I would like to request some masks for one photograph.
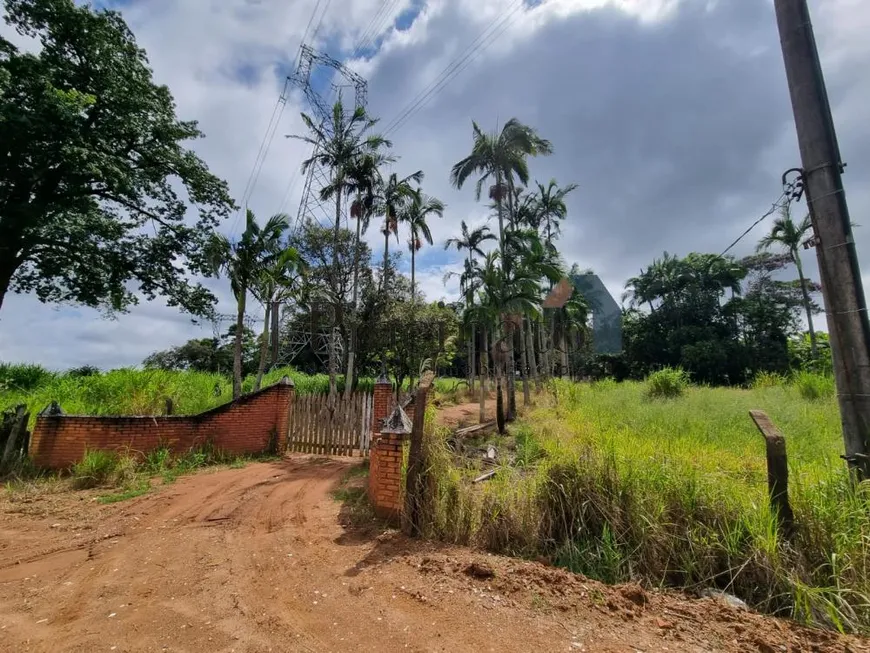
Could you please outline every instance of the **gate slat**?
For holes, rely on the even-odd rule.
[[[346,400],[339,395],[334,412],[329,412],[329,394],[309,394],[298,397],[295,402],[289,418],[287,444],[288,450],[302,453],[343,456],[367,456],[370,448],[373,408],[373,395],[363,391],[358,391],[351,394]]]

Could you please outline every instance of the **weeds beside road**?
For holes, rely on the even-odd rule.
[[[638,383],[554,384],[555,395],[538,397],[539,406],[513,426],[511,439],[491,438],[503,453],[496,478],[475,486],[469,482],[481,469],[458,458],[446,447],[447,433],[436,433],[430,442],[433,465],[429,534],[453,542],[478,544],[490,550],[528,557],[544,556],[554,563],[608,582],[642,581],[649,585],[680,587],[694,591],[714,587],[735,594],[763,611],[842,630],[866,632],[870,626],[870,509],[867,487],[853,485],[839,456],[842,446],[837,405],[822,381],[802,377],[791,384],[769,379],[752,390],[687,387],[680,396],[667,400],[647,398],[648,386]],[[768,505],[764,444],[748,416],[748,409],[765,409],[786,436],[797,530],[790,542],[783,539]]]

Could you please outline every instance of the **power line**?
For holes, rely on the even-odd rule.
[[[733,242],[719,255],[723,256],[735,246],[759,224],[776,211],[782,208],[788,204],[790,200],[786,200],[786,205],[782,203],[783,199],[788,197],[789,191],[785,190],[777,200],[772,205],[770,209],[756,220]]]
[[[431,84],[417,95],[386,127],[384,135],[397,131],[436,94],[466,68],[496,40],[512,23],[516,19],[515,15],[524,5],[523,0],[518,0],[510,12],[494,19],[484,31],[456,58],[447,66]]]
[[[379,36],[390,23],[390,18],[393,12],[398,5],[400,0],[386,0],[384,3],[384,11],[382,15],[380,23],[373,29],[368,38],[367,41],[362,43],[359,48],[360,53],[365,49],[375,45]]]
[[[283,112],[283,107],[286,100],[283,91],[277,100],[259,148],[251,171],[248,178],[241,200],[241,204],[237,211],[230,234],[234,234],[238,226],[242,210],[246,205],[255,186],[262,168],[262,164],[265,159],[265,154],[271,145],[278,122],[278,119]]]
[[[318,23],[311,37],[311,42],[315,41],[323,24],[325,16],[328,11],[331,4],[331,0],[327,0],[326,4],[321,15]],[[318,6],[320,3],[318,0]]]
[[[285,79],[284,87],[275,105],[246,184],[242,197],[241,205],[237,211],[230,234],[232,236],[238,228],[242,210],[247,204],[258,181],[260,173],[271,145],[286,104],[289,81]],[[307,38],[322,1],[317,0],[300,41],[293,67],[295,69],[298,62],[302,47]],[[314,34],[320,29],[331,0],[328,0]]]
[[[374,29],[376,22],[380,20],[383,16],[390,0],[383,0],[378,10],[363,31],[351,55],[351,59],[356,58],[368,45],[368,43],[374,33]]]

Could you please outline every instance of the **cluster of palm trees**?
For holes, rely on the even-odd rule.
[[[432,235],[427,221],[434,216],[443,217],[444,204],[436,198],[425,194],[420,187],[424,174],[422,169],[403,177],[396,173],[384,174],[384,169],[396,162],[397,157],[390,153],[392,142],[372,131],[378,121],[370,117],[362,106],[348,112],[339,98],[334,105],[329,119],[320,124],[303,112],[301,117],[309,133],[292,137],[301,139],[314,147],[313,155],[302,163],[303,174],[313,165],[319,165],[330,172],[329,182],[320,191],[321,200],[335,202],[334,226],[336,242],[344,221],[343,208],[356,221],[354,271],[351,298],[339,296],[338,283],[329,283],[331,294],[327,299],[333,307],[334,325],[331,338],[338,338],[343,326],[349,324],[345,393],[350,394],[356,368],[356,345],[359,326],[359,271],[361,265],[369,265],[369,261],[361,261],[359,255],[361,239],[375,216],[383,218],[381,230],[384,237],[384,252],[380,286],[381,292],[388,293],[390,276],[390,236],[399,240],[400,225],[407,224],[409,232],[408,244],[411,255],[412,301],[416,296],[416,256],[424,242],[432,244]],[[329,365],[329,406],[334,407],[337,394],[338,348],[332,342]],[[331,277],[339,278],[338,251],[334,249]]]
[[[471,230],[463,220],[460,237],[448,239],[445,248],[454,247],[466,255],[460,277],[460,291],[464,300],[463,325],[468,343],[469,383],[473,391],[475,373],[480,377],[480,420],[484,419],[490,357],[493,361],[499,429],[516,415],[515,375],[518,368],[522,377],[525,403],[529,402],[530,382],[541,388],[542,379],[551,376],[558,365],[563,374],[567,369],[567,353],[571,337],[584,329],[586,322],[586,304],[575,291],[566,304],[549,311],[542,308],[546,295],[565,275],[555,242],[560,233],[560,223],[568,215],[564,197],[577,186],[559,187],[555,181],[529,192],[529,157],[552,154],[552,145],[533,129],[512,118],[497,133],[486,133],[473,121],[473,151],[451,168],[451,183],[460,190],[470,177],[476,177],[475,196],[479,200],[487,183],[491,207],[497,219],[498,231],[496,235],[485,225]],[[507,411],[504,410],[502,389],[507,384]],[[493,250],[484,251],[488,240],[496,245]],[[515,358],[517,349],[520,354],[519,367]],[[480,346],[479,367],[477,352],[478,342]]]
[[[552,146],[533,129],[512,118],[498,133],[488,134],[473,122],[473,151],[451,168],[451,182],[461,189],[469,178],[476,177],[476,196],[479,200],[486,183],[499,230],[493,234],[487,225],[471,230],[463,220],[460,236],[445,243],[467,254],[460,282],[464,303],[463,321],[468,343],[470,389],[479,375],[482,413],[493,360],[501,426],[516,414],[515,379],[517,368],[522,374],[525,400],[529,400],[530,382],[540,388],[544,378],[567,370],[567,351],[585,327],[587,306],[575,292],[566,304],[544,311],[544,297],[566,275],[555,244],[567,212],[565,198],[576,186],[559,187],[555,180],[529,190],[528,158],[552,153]],[[321,201],[334,203],[334,237],[337,244],[347,217],[356,221],[351,291],[338,281],[343,275],[336,245],[320,297],[332,307],[332,339],[347,333],[346,392],[351,392],[355,370],[355,349],[359,327],[361,266],[371,265],[361,257],[361,242],[374,217],[382,219],[383,263],[377,292],[389,294],[391,279],[390,243],[405,227],[410,255],[412,308],[417,302],[416,258],[424,244],[434,244],[429,221],[444,214],[444,203],[422,191],[423,172],[419,170],[405,176],[384,170],[396,162],[389,140],[373,132],[377,122],[360,107],[348,111],[338,99],[328,119],[319,124],[307,114],[301,114],[308,133],[292,136],[313,145],[313,154],[302,163],[303,174],[316,164],[329,172],[329,181],[320,191]],[[228,275],[237,306],[233,396],[241,394],[241,344],[248,293],[263,305],[264,319],[257,388],[267,362],[270,323],[279,303],[292,298],[305,284],[305,263],[288,243],[289,218],[284,214],[274,215],[262,227],[248,210],[245,228],[237,242],[215,235],[210,253],[214,273]],[[335,407],[340,361],[337,347],[331,344],[329,366],[329,405]],[[502,388],[507,381],[507,412],[503,411]],[[496,246],[487,252],[487,242]]]

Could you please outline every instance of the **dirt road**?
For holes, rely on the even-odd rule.
[[[779,651],[866,650],[860,640],[842,638],[735,610],[711,599],[687,600],[676,595],[644,592],[636,587],[610,588],[541,564],[494,557],[462,549],[408,541],[396,533],[344,526],[347,508],[330,494],[357,461],[298,457],[186,477],[150,495],[102,507],[82,493],[64,493],[27,504],[0,502],[0,651],[155,651],[229,653],[280,651]]]

